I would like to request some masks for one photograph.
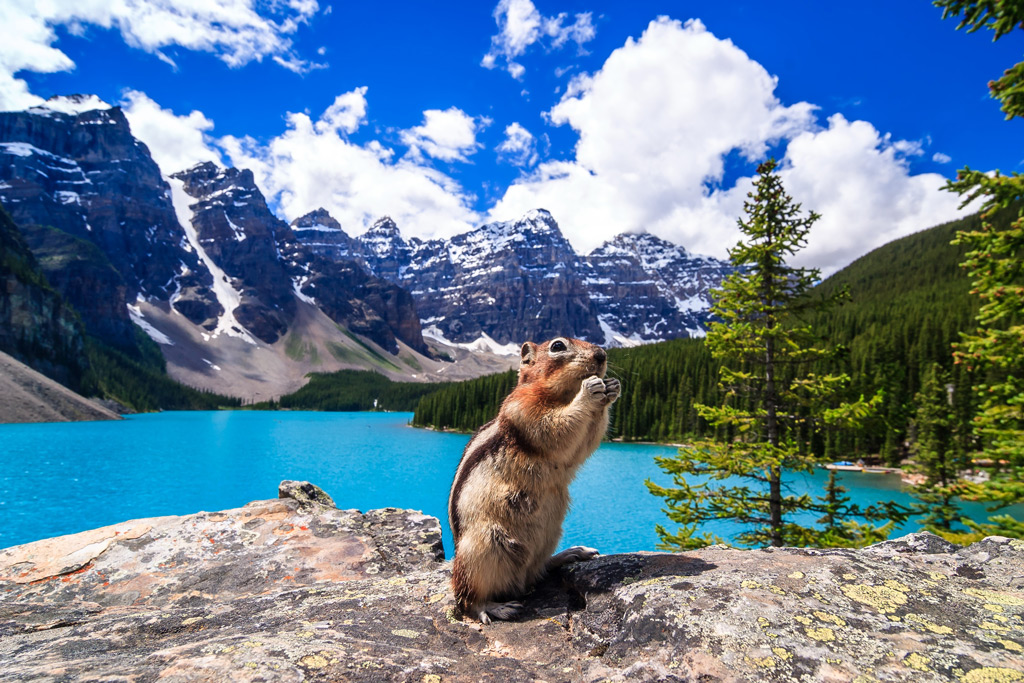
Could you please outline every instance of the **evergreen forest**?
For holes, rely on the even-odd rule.
[[[394,382],[377,372],[358,370],[343,370],[331,373],[312,373],[308,383],[294,393],[283,396],[275,402],[257,404],[252,407],[264,409],[317,410],[328,411],[413,411],[425,395],[443,391],[447,384],[427,383]]]

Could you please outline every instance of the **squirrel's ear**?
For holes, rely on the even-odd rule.
[[[535,360],[537,346],[531,342],[525,342],[521,348],[521,365],[529,365]]]

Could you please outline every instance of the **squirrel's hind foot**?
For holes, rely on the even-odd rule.
[[[507,621],[515,618],[520,615],[524,608],[519,601],[500,603],[492,602],[484,603],[478,610],[476,615],[479,621],[483,624],[490,624],[492,619]]]

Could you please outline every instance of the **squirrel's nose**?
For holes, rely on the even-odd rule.
[[[607,354],[604,349],[598,348],[595,352],[594,357],[597,362],[605,362],[607,358]]]

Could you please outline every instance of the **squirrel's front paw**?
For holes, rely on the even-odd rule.
[[[583,380],[581,390],[582,398],[599,403],[604,403],[606,398],[606,389],[604,380],[594,375]]]
[[[610,404],[617,400],[621,393],[621,385],[618,379],[611,379],[603,380],[604,384],[605,396],[604,400],[606,404]]]

